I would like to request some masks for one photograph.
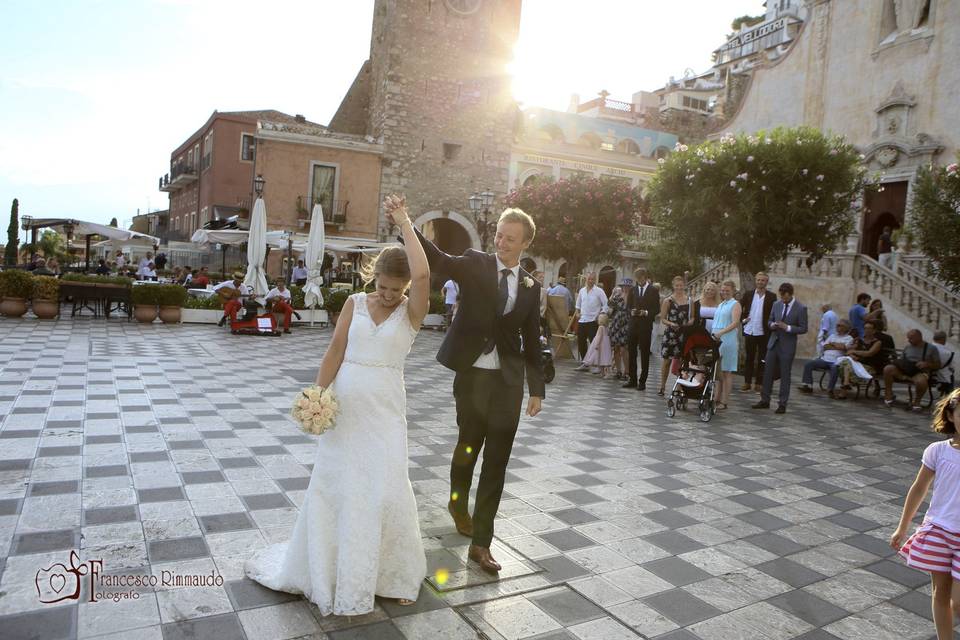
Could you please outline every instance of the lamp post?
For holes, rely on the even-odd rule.
[[[495,200],[495,194],[488,189],[481,193],[474,193],[468,199],[468,204],[470,211],[474,214],[477,230],[481,240],[481,247],[483,251],[488,251],[488,242],[491,234],[495,228],[495,222],[490,219],[491,209]]]
[[[254,189],[256,194],[258,198],[260,198],[264,189],[265,183],[266,182],[262,175],[258,174],[254,180]]]

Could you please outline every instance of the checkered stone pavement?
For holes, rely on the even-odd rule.
[[[313,378],[331,331],[301,329],[281,338],[235,336],[211,326],[141,326],[118,319],[45,322],[0,319],[0,638],[262,638],[399,639],[404,638],[748,640],[895,640],[932,638],[927,577],[900,564],[886,544],[924,447],[933,440],[924,417],[884,409],[877,401],[837,402],[795,394],[786,416],[749,410],[755,395],[735,393],[730,409],[703,425],[691,411],[666,419],[663,399],[560,365],[541,416],[521,420],[499,515],[494,552],[505,568],[498,581],[465,561],[468,540],[456,534],[446,512],[448,465],[456,435],[450,373],[432,360],[442,335],[422,332],[407,365],[411,477],[417,494],[430,575],[413,607],[378,601],[375,612],[358,618],[322,617],[304,598],[268,590],[243,577],[242,564],[258,547],[289,537],[310,473],[315,438],[302,435],[286,417],[290,396]],[[90,603],[90,576],[80,576],[80,599],[40,603],[38,572],[69,561],[73,549],[82,563],[102,558],[102,576],[222,576],[222,585],[107,588],[106,599]],[[138,596],[111,599],[114,590]],[[51,579],[42,588],[65,588]]]

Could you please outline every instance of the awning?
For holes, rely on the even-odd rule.
[[[91,222],[72,219],[42,218],[32,218],[28,221],[24,221],[23,226],[24,230],[59,226],[72,225],[74,236],[100,235],[113,240],[125,241],[135,239],[148,241],[152,244],[160,244],[160,239],[150,235]]]
[[[339,253],[376,253],[393,243],[381,243],[366,239],[338,237],[333,236],[325,238],[325,251]],[[191,238],[191,242],[199,245],[220,244],[234,245],[246,242],[250,232],[244,230],[220,230],[198,229]],[[288,235],[292,237],[293,243],[292,250],[297,253],[304,253],[309,238],[306,234],[298,233],[290,234],[284,231],[271,231],[266,234],[267,244],[274,248],[286,249],[288,245]]]

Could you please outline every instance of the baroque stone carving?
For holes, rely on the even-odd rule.
[[[875,155],[877,162],[884,167],[890,167],[896,164],[900,152],[894,147],[885,147],[878,150]]]

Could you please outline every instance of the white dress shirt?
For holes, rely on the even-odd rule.
[[[305,267],[300,267],[298,266],[293,268],[292,275],[292,279],[296,281],[297,280],[307,279],[309,276],[309,270]]]
[[[586,323],[596,321],[599,314],[606,311],[608,302],[604,291],[599,287],[595,285],[589,289],[586,287],[581,288],[578,294],[576,304],[576,309],[580,311],[579,323]]]
[[[749,312],[749,319],[744,328],[744,334],[752,336],[764,336],[764,331],[763,325],[766,320],[763,316],[763,309],[765,296],[760,294],[755,289],[753,300]]]
[[[273,287],[267,294],[265,299],[269,300],[275,297],[279,297],[284,299],[288,301],[291,300],[291,294],[289,289],[285,288],[282,292],[277,287]]]
[[[508,291],[508,298],[502,315],[507,315],[514,309],[517,297],[519,282],[519,263],[510,269],[510,273],[507,277]],[[481,353],[472,366],[483,369],[500,369],[500,359],[498,353],[498,348],[494,348],[491,352],[486,354]],[[496,276],[498,291],[500,279],[502,275],[501,271],[506,267],[497,256],[496,262],[497,266]]]

